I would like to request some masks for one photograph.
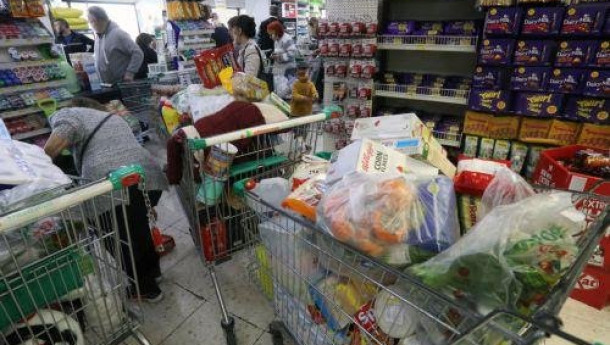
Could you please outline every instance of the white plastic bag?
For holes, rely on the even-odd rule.
[[[71,180],[57,167],[53,164],[51,159],[46,154],[43,149],[37,146],[17,141],[4,140],[0,142],[0,185],[14,185],[14,187],[6,189],[0,191],[0,211],[10,205],[34,195],[60,186],[70,184]]]

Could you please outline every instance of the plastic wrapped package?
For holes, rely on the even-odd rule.
[[[386,334],[393,338],[399,339],[411,336],[416,332],[420,316],[416,309],[402,300],[409,297],[405,290],[398,285],[388,286],[388,290],[383,290],[376,296],[373,311],[378,327]]]
[[[308,179],[295,190],[282,202],[282,206],[285,208],[303,216],[313,222],[316,222],[316,209],[325,192],[327,189],[326,178],[326,174],[320,174]]]
[[[307,229],[300,226],[290,219],[282,216],[278,216],[270,219],[262,223],[258,226],[263,244],[271,257],[271,262],[270,267],[273,272],[274,281],[279,284],[288,291],[291,295],[305,303],[310,302],[306,280],[316,280],[315,276],[319,273],[318,267],[314,253],[303,246],[304,241],[311,236]]]
[[[25,229],[17,229],[0,235],[0,276],[8,275],[20,267],[23,267],[40,258],[40,252],[38,248],[33,245],[35,241]]]
[[[244,73],[238,72],[233,75],[232,82],[233,95],[237,98],[241,98],[245,99],[249,101],[254,101],[259,102],[266,98],[269,94],[269,89],[267,83],[253,76]]]
[[[289,182],[285,178],[276,178],[264,179],[257,183],[255,187],[251,192],[267,203],[276,208],[281,208],[282,201],[287,197],[290,192]],[[266,206],[247,198],[246,201],[249,207],[258,214],[261,215],[270,209]]]
[[[393,265],[405,265],[411,263],[411,259],[419,257],[420,252],[430,252],[435,253],[445,249],[455,242],[459,236],[459,229],[456,212],[456,204],[451,179],[440,177],[431,180],[409,181],[407,176],[390,173],[378,174],[351,173],[332,186],[320,203],[318,210],[318,220],[323,228],[340,241],[347,243],[366,254]]]
[[[45,153],[43,149],[35,145],[28,144],[18,141],[13,141],[5,140],[0,142],[0,186],[5,186],[6,188],[0,191],[0,212],[7,209],[9,205],[16,203],[39,193],[51,190],[58,187],[70,184],[71,180],[57,167],[53,164],[51,160]]]
[[[534,190],[527,181],[507,167],[501,167],[495,174],[493,179],[483,193],[481,213],[479,217],[482,218],[494,208],[501,205],[507,205],[522,200],[535,194]]]
[[[550,290],[560,279],[574,261],[578,253],[578,249],[574,235],[580,233],[586,224],[584,215],[575,209],[571,201],[571,193],[552,193],[535,195],[513,204],[496,207],[485,217],[465,236],[449,249],[426,262],[409,268],[409,272],[419,277],[426,285],[444,292],[448,295],[475,304],[483,315],[495,308],[511,308],[527,314],[541,303]]]
[[[319,174],[326,174],[326,173],[330,167],[330,162],[324,159],[311,155],[304,155],[301,159],[301,161],[296,167],[294,171],[289,180],[291,187],[293,191],[297,189],[300,185],[304,183],[309,179]]]

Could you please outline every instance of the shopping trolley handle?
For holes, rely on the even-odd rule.
[[[114,189],[117,190],[127,187],[135,185],[145,178],[145,173],[141,165],[130,165],[118,169],[110,173],[108,177],[109,180],[112,184]]]

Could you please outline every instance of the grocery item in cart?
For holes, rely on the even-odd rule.
[[[316,209],[319,203],[327,189],[326,178],[326,174],[319,174],[308,179],[289,195],[282,203],[282,207],[301,215],[313,222],[317,220],[316,213]]]
[[[61,186],[70,184],[71,180],[57,167],[53,164],[51,160],[40,147],[14,140],[4,140],[0,142],[0,186],[2,186],[2,190],[0,190],[0,211],[11,204],[15,203],[39,193],[53,189]]]
[[[16,325],[13,333],[7,335],[5,339],[9,340],[9,344],[39,344],[42,340],[46,343],[60,344],[70,339],[70,344],[79,345],[85,345],[85,338],[82,330],[78,322],[74,320],[71,316],[61,312],[49,309],[43,309],[36,313],[33,317],[28,319],[27,322]],[[42,334],[39,335],[36,330],[41,330]]]
[[[426,284],[464,302],[470,302],[485,314],[494,308],[509,308],[528,314],[543,302],[552,288],[572,264],[579,252],[574,236],[582,231],[585,225],[585,216],[573,207],[570,193],[557,192],[548,194],[538,194],[513,204],[495,208],[485,217],[465,236],[448,250],[424,263],[409,268],[409,272],[416,275]]]
[[[415,308],[403,301],[403,299],[409,296],[404,289],[397,285],[392,285],[383,290],[375,297],[375,301],[373,311],[377,324],[382,331],[391,337],[401,339],[412,335],[416,332],[420,317]]]
[[[453,186],[450,180],[441,177],[431,180],[425,179],[414,184],[399,174],[375,174],[351,173],[332,186],[323,198],[318,208],[318,220],[324,228],[338,240],[349,244],[369,255],[390,264],[399,265],[409,264],[413,259],[421,260],[421,255],[430,256],[425,253],[435,253],[445,249],[455,242],[459,236],[459,229],[455,212],[456,208]]]
[[[495,174],[492,181],[485,190],[482,197],[482,207],[480,211],[480,217],[483,217],[497,206],[513,204],[518,201],[522,200],[535,194],[534,190],[524,178],[517,174],[507,167],[501,167]]]
[[[317,175],[321,174],[325,174],[328,170],[330,166],[329,161],[312,155],[304,155],[301,159],[301,161],[296,167],[294,171],[289,180],[290,181],[291,189],[294,191],[301,185],[311,178]]]

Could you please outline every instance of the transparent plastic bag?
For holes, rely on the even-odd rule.
[[[371,256],[394,265],[405,265],[411,263],[414,258],[419,262],[422,255],[426,257],[445,249],[455,242],[459,236],[459,230],[453,186],[450,179],[442,177],[413,182],[408,180],[404,175],[351,173],[332,186],[322,200],[318,209],[318,218],[323,228],[340,241],[346,243]]]
[[[480,217],[483,217],[496,207],[502,205],[507,205],[522,200],[535,194],[534,190],[526,180],[522,177],[506,167],[502,167],[495,174],[493,179],[484,192],[482,198],[482,205]]]
[[[253,76],[243,73],[239,72],[233,75],[232,82],[233,94],[237,99],[241,98],[245,99],[249,101],[259,102],[266,98],[269,94],[269,89],[267,83]]]
[[[409,272],[419,277],[426,285],[444,292],[450,296],[473,304],[484,314],[496,308],[509,308],[527,314],[543,301],[552,288],[573,263],[579,253],[574,236],[582,231],[586,223],[584,215],[575,209],[571,201],[571,193],[553,193],[535,195],[510,205],[497,206],[466,235],[449,249],[426,262],[409,268]]]

